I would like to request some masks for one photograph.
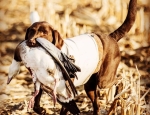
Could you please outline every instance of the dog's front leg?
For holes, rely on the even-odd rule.
[[[93,105],[93,115],[100,115],[100,108],[97,98],[98,98],[97,95],[97,90],[96,92],[97,86],[97,74],[93,74],[87,82],[87,83],[84,84],[84,88],[87,95],[90,99]]]
[[[42,94],[43,91],[40,87],[40,90],[38,94],[35,98],[35,101],[33,109],[35,112],[41,115],[45,115],[46,114],[46,110],[42,107],[40,107],[40,101]],[[35,90],[36,90],[36,89],[35,88]]]
[[[67,115],[68,111],[65,107],[62,106],[60,113],[60,115]]]

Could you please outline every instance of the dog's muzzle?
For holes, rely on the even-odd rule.
[[[38,44],[36,41],[36,37],[35,39],[30,39],[27,41],[27,45],[31,47],[35,47],[39,45]]]

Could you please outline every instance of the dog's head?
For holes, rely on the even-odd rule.
[[[53,29],[50,24],[44,21],[40,22],[36,22],[34,23],[27,29],[25,37],[25,40],[27,40],[27,44],[32,47],[34,47],[38,45],[36,42],[36,38],[41,37],[46,39],[53,43],[57,48],[61,49],[61,48],[63,44],[63,40],[60,35],[58,31]]]

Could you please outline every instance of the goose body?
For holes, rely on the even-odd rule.
[[[36,91],[34,97],[30,100],[29,104],[29,108],[33,107],[33,104],[35,96],[37,95],[40,88],[41,83],[42,84],[49,87],[53,90],[54,105],[56,101],[56,97],[60,102],[68,103],[74,98],[73,94],[67,90],[64,78],[61,70],[59,66],[55,63],[53,58],[48,54],[46,50],[39,46],[40,47],[28,47],[25,40],[22,43],[18,45],[16,49],[19,49],[18,52],[21,58],[23,63],[30,72],[34,83],[35,83],[36,89]],[[11,64],[10,67],[8,75],[8,82],[6,83],[9,83],[14,76],[19,72],[20,64],[22,62],[18,62],[14,59]]]

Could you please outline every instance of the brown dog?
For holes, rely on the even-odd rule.
[[[84,85],[85,90],[88,96],[91,100],[93,105],[93,115],[99,115],[100,110],[99,109],[99,105],[97,102],[97,95],[96,90],[98,85],[100,89],[101,88],[106,88],[111,86],[115,83],[116,79],[115,75],[116,73],[117,68],[120,61],[120,53],[119,48],[117,42],[129,31],[133,24],[135,20],[136,12],[136,6],[137,0],[130,0],[128,13],[126,18],[123,24],[116,30],[110,34],[108,35],[106,35],[102,33],[99,33],[93,34],[98,36],[100,40],[103,47],[102,51],[103,53],[99,67],[100,69],[95,73],[93,73],[89,79]],[[58,47],[60,50],[63,45],[64,42],[57,30],[55,30],[46,22],[36,22],[28,28],[26,34],[25,39],[28,40],[28,45],[32,47],[35,47],[39,45],[37,44],[35,39],[39,37],[42,37],[49,40],[51,42],[57,47]],[[45,110],[41,107],[40,106],[40,99],[42,94],[42,90],[40,90],[40,92],[38,96],[35,99],[34,111],[40,114],[45,114]],[[62,107],[60,114],[61,115],[66,115],[68,111],[68,110]]]

